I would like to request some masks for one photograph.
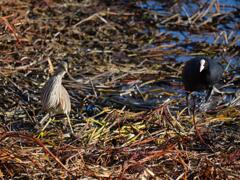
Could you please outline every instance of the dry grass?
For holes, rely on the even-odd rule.
[[[115,2],[109,1],[85,0],[80,3],[76,1],[50,0],[35,1],[23,0],[1,0],[0,5],[0,105],[0,178],[4,179],[29,177],[34,179],[81,178],[85,177],[130,179],[143,178],[180,179],[238,179],[240,175],[240,135],[239,128],[240,124],[239,95],[239,42],[239,7],[229,7],[212,0],[204,4],[199,3],[199,9],[191,14],[184,7],[184,1],[177,2],[173,1],[162,2],[164,13],[138,7],[140,1],[128,3],[121,1]],[[199,107],[194,117],[187,115],[184,93],[181,81],[181,71],[183,63],[174,60],[180,57],[189,58],[196,55],[217,56],[224,56],[223,65],[228,66],[221,89],[229,93],[223,96],[215,96],[212,101]],[[70,73],[77,79],[82,79],[77,83],[65,77],[63,83],[71,95],[72,106],[71,117],[76,137],[67,137],[69,130],[63,128],[63,118],[59,117],[39,136],[39,129],[35,126],[45,114],[41,111],[40,98],[40,90],[56,64],[64,58],[68,58]],[[199,37],[214,37],[211,43],[193,40],[191,35]],[[170,32],[188,33],[184,40]],[[226,86],[234,91],[228,92]],[[232,11],[223,11],[227,7]],[[197,126],[193,127],[193,118]],[[229,62],[238,59],[234,64]],[[227,32],[227,27],[232,30]],[[180,14],[180,10],[186,13]]]

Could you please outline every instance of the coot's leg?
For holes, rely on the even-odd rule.
[[[225,93],[221,91],[214,86],[213,87],[213,91],[222,95]]]
[[[209,100],[213,93],[213,87],[211,87],[207,92],[207,97],[206,95],[205,102],[207,102]]]
[[[188,92],[187,91],[186,98],[186,103],[188,110],[188,115],[191,115],[191,111],[189,103],[191,96],[192,95]]]
[[[209,100],[214,93],[215,92],[220,94],[224,94],[224,92],[222,92],[219,90],[214,86],[212,86],[208,91],[206,99],[206,102]]]
[[[194,115],[195,114],[196,106],[196,95],[194,93],[193,98],[193,105],[192,114]]]

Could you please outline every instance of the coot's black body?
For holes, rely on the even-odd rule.
[[[189,92],[203,90],[208,90],[208,95],[206,99],[208,99],[210,95],[214,85],[215,84],[221,80],[223,72],[223,67],[219,63],[214,60],[212,60],[205,58],[194,58],[194,59],[187,61],[184,67],[182,75],[185,90]]]

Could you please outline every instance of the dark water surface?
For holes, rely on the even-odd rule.
[[[235,98],[235,94],[239,88],[238,82],[239,77],[240,57],[239,49],[240,43],[240,13],[239,15],[240,4],[240,0],[231,0],[227,1],[219,0],[217,1],[191,0],[174,1],[158,1],[151,0],[147,1],[139,1],[138,6],[155,14],[157,25],[160,34],[169,35],[172,39],[171,41],[165,42],[166,46],[170,45],[174,48],[180,48],[185,50],[186,54],[173,54],[164,56],[165,59],[173,59],[177,62],[184,62],[202,53],[203,55],[209,54],[211,58],[215,58],[221,62],[225,69],[225,75],[224,79],[230,79],[229,75],[233,81],[232,84],[224,80],[220,83],[219,88],[227,94],[222,97],[217,95],[208,103],[203,103],[204,96],[203,92],[195,93],[196,97],[198,97],[199,104],[197,105],[204,111],[220,104],[227,104]],[[144,102],[140,100],[129,96],[118,97],[117,102],[122,101],[122,104],[126,104],[125,100],[132,101],[130,104],[140,105],[141,108],[144,103],[147,107],[151,108],[168,100],[175,100],[179,101],[186,95],[183,89],[176,88],[170,85],[160,83],[157,85],[149,85],[140,88],[143,93],[149,93],[148,99]],[[171,19],[174,15],[179,18],[181,22],[178,24],[161,22],[160,18],[162,17]],[[222,46],[227,50],[221,50],[213,56],[211,48]],[[208,52],[202,51],[201,47],[209,47]],[[200,14],[202,16],[196,20],[194,17]],[[168,92],[167,97],[163,92]],[[177,83],[182,80],[180,80],[172,83]],[[179,107],[180,103],[175,106]],[[185,107],[185,103],[183,103],[183,107]]]
[[[172,17],[174,14],[178,14],[182,18],[189,19],[189,24],[185,28],[181,29],[174,29],[166,27],[165,24],[159,23],[159,31],[170,35],[173,37],[178,39],[178,44],[185,44],[185,42],[197,43],[218,44],[222,44],[227,45],[233,42],[236,46],[240,47],[240,27],[239,29],[240,16],[237,12],[240,8],[240,0],[230,0],[206,1],[202,0],[198,1],[193,0],[185,1],[179,1],[179,3],[175,3],[174,1],[163,1],[165,2],[150,0],[149,1],[145,1],[138,4],[141,8],[148,9],[159,14],[159,15]],[[214,17],[219,16],[217,15],[227,16],[225,21],[214,25],[215,29],[210,31],[208,30],[197,32],[192,31],[189,27],[193,26],[197,28],[201,26],[201,23],[204,23],[204,21],[212,22]],[[233,64],[238,68],[240,65],[238,60],[240,56],[234,56],[234,57],[226,55],[226,58]],[[198,13],[203,13],[207,13],[201,18],[201,21],[195,23],[190,20],[192,17]],[[175,59],[180,62],[185,61],[190,59],[192,57],[186,56],[175,56]],[[190,51],[195,47],[189,46],[181,46],[188,51]],[[223,37],[226,36],[227,40]],[[212,2],[216,2],[211,5]]]

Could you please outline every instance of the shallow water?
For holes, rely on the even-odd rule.
[[[163,2],[151,0],[145,1],[138,4],[141,8],[148,9],[162,16],[168,16],[170,17],[175,14],[179,14],[179,17],[183,19],[189,19],[189,24],[183,29],[175,29],[167,27],[164,23],[159,23],[159,32],[171,35],[173,37],[178,39],[178,42],[176,42],[180,47],[186,49],[187,52],[191,52],[194,47],[191,44],[186,46],[187,42],[191,42],[194,46],[194,43],[206,43],[210,45],[225,45],[227,46],[233,42],[235,43],[235,46],[240,46],[240,31],[239,27],[240,17],[236,10],[240,8],[240,0],[228,0],[230,1],[219,0],[212,6],[209,9],[209,3],[213,2],[215,1],[203,1],[205,0],[197,1],[192,0],[190,1],[179,1],[179,3],[174,3],[174,1]],[[217,13],[228,16],[225,22],[219,23],[215,25],[215,29],[210,31],[206,29],[205,31],[194,32],[187,27],[194,26],[198,27],[202,23],[208,20],[211,22],[216,15],[217,17]],[[225,54],[226,59],[238,67],[240,66],[238,59],[240,55],[232,57]],[[201,13],[207,12],[202,18],[200,22],[196,23],[192,22],[191,17],[200,12]],[[179,62],[186,61],[190,59],[189,55],[185,56],[182,55],[173,57]],[[227,37],[227,40],[223,37]]]
[[[221,45],[228,47],[228,44],[234,43],[236,47],[240,46],[240,27],[239,29],[240,16],[235,12],[240,6],[240,1],[236,0],[225,1],[221,0],[217,1],[210,9],[208,4],[215,1],[203,1],[205,0],[197,1],[179,1],[179,3],[174,3],[174,1],[165,2],[150,0],[138,3],[138,6],[144,9],[147,9],[164,17],[170,17],[175,14],[179,14],[180,19],[189,19],[189,23],[182,29],[178,27],[171,27],[167,24],[161,22],[157,23],[159,30],[159,34],[169,35],[174,39],[171,41],[165,42],[165,45],[174,45],[173,48],[183,48],[188,54],[175,54],[167,55],[164,59],[174,59],[178,62],[184,62],[195,56],[201,49],[200,45],[206,44],[210,47]],[[176,106],[184,108],[185,106],[185,93],[183,89],[179,87],[175,87],[170,84],[166,84],[162,82],[159,82],[140,87],[141,93],[148,98],[142,99],[140,93],[135,89],[131,92],[134,94],[128,94],[120,97],[118,96],[111,98],[116,102],[123,105],[129,103],[131,107],[135,107],[137,109],[150,109],[169,100],[172,101],[176,101]],[[225,105],[234,100],[235,94],[239,88],[238,85],[238,80],[234,80],[232,85],[226,86],[226,81],[222,81],[219,86],[220,90],[227,93],[223,96],[216,95],[210,102],[205,103],[203,99],[207,94],[203,92],[196,92],[195,95],[197,99],[197,107],[199,107],[201,111],[205,111],[221,104]],[[222,53],[214,58],[221,60],[223,56],[226,61],[222,62],[226,72],[225,73],[234,78],[238,76],[240,64],[239,58],[239,53],[233,55],[229,52],[219,52]],[[195,30],[203,21],[211,20],[218,14],[229,17],[224,22],[213,25],[214,29]],[[198,22],[194,23],[190,20],[196,13],[201,12],[209,11]],[[125,90],[132,87],[124,86],[122,88]],[[151,48],[155,48],[153,44]],[[178,82],[182,82],[179,78]]]

